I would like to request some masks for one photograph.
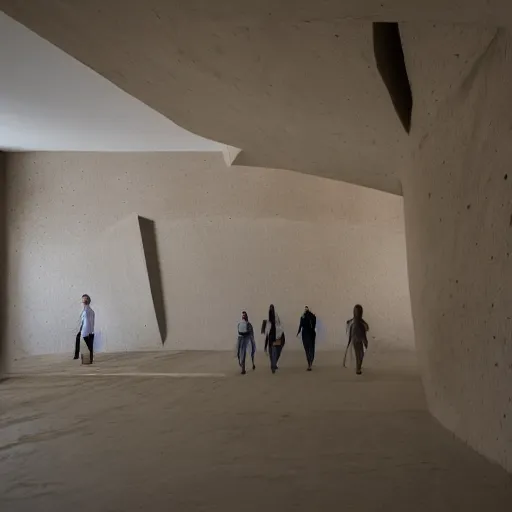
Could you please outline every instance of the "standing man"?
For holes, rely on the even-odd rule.
[[[305,306],[304,312],[300,319],[299,330],[298,328],[297,336],[302,332],[302,339],[308,365],[307,371],[311,371],[315,356],[316,326],[316,316],[310,311],[308,306]]]
[[[81,322],[80,331],[76,334],[75,352],[74,359],[78,359],[80,350],[80,339],[83,338],[90,353],[90,362],[92,365],[93,359],[94,327],[95,321],[95,314],[90,306],[91,300],[90,295],[84,294],[82,298],[83,309],[81,315]]]

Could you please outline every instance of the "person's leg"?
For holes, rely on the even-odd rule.
[[[82,338],[90,354],[90,345],[89,338],[90,337],[86,336]],[[82,355],[82,362],[84,361],[84,357],[86,357],[86,356],[83,352]]]
[[[363,346],[361,342],[359,341],[354,341],[354,347],[356,359],[356,371],[357,375],[362,373],[361,369],[363,356]]]
[[[256,369],[255,362],[255,358],[256,346],[254,338],[252,338],[250,339],[251,347],[251,353],[252,369],[254,370]]]
[[[315,358],[316,339],[316,333],[313,333],[311,343],[311,349],[310,358],[311,364],[312,366]]]
[[[238,335],[236,347],[237,358],[239,365],[240,367],[241,365],[241,351],[242,337]]]
[[[276,349],[276,355],[275,364],[275,368],[278,369],[278,362],[282,352],[283,346],[281,345],[279,345],[275,347]]]
[[[80,346],[81,336],[81,332],[78,332],[76,336],[75,347],[74,359],[78,359],[79,358]]]
[[[272,345],[269,350],[270,360],[270,364],[272,373],[276,373],[275,372],[277,368],[277,348],[276,346]]]
[[[93,361],[93,352],[94,338],[94,334],[91,334],[83,338],[86,344],[90,354],[90,362],[92,365]]]
[[[246,337],[242,337],[240,348],[240,363],[242,370],[242,374],[246,374],[246,369],[245,365],[246,363],[247,343],[248,341]]]
[[[308,337],[303,332],[302,336],[302,340],[305,353],[307,361],[308,367],[308,369],[311,365],[310,356],[310,349]]]

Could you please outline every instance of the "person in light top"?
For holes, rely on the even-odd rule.
[[[91,299],[88,294],[84,294],[82,297],[83,308],[80,319],[80,329],[76,336],[75,351],[74,359],[78,359],[80,350],[80,339],[83,338],[90,353],[90,361],[92,365],[93,359],[94,327],[95,321],[95,314],[92,308],[90,307]]]
[[[268,353],[270,360],[270,365],[272,373],[274,374],[278,368],[277,364],[281,355],[281,353],[285,343],[285,334],[278,314],[277,313],[273,304],[269,306],[268,320],[263,322],[262,329],[266,335],[265,346],[265,353]]]
[[[238,324],[237,329],[238,333],[237,350],[237,355],[239,364],[242,369],[241,374],[246,375],[246,357],[249,344],[251,345],[251,351],[252,369],[256,370],[255,361],[256,344],[255,343],[253,326],[249,321],[247,311],[242,311],[242,319]]]

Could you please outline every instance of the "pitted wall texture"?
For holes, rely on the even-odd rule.
[[[302,348],[294,337],[304,305],[308,304],[319,317],[319,349],[345,345],[344,323],[356,302],[362,302],[372,329],[374,349],[411,348],[413,341],[408,288],[401,197],[291,172],[225,166],[221,154],[133,154],[30,153],[9,155],[9,251],[11,258],[9,289],[9,341],[15,355],[71,351],[77,325],[81,293],[90,293],[97,316],[97,328],[102,331],[109,325],[105,350],[132,350],[162,347],[152,301],[140,239],[129,219],[135,214],[154,221],[165,306],[167,337],[163,349],[234,349],[237,322],[242,309],[247,309],[257,331],[270,303],[274,302],[289,335],[288,348]]]

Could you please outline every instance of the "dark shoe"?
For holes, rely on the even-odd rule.
[[[252,369],[253,371],[257,368],[256,367],[253,363]]]
[[[72,359],[77,360],[79,359],[79,356],[76,356]]]
[[[308,366],[307,371],[312,371],[312,369],[313,368],[309,367]]]
[[[273,375],[274,373],[275,375],[276,369],[276,368],[272,368],[271,370]]]
[[[246,373],[246,371],[244,370],[242,370],[241,375],[245,375]]]
[[[361,375],[363,373],[361,372],[363,371],[360,370],[356,371],[357,376],[358,375]]]

